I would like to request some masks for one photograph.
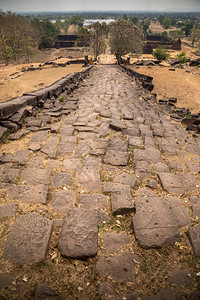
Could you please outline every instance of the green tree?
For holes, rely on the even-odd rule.
[[[90,42],[90,40],[91,36],[89,31],[83,27],[82,27],[78,29],[77,34],[77,43],[81,45],[82,47],[89,44]]]
[[[155,51],[153,52],[153,56],[157,59],[163,61],[161,60],[166,60],[170,56],[168,52],[167,54],[166,48],[165,50],[162,46],[158,46],[160,47],[157,47]]]
[[[190,33],[192,28],[193,28],[193,22],[187,22],[183,25],[185,26],[182,26],[181,30],[185,33],[186,37],[188,37]]]
[[[171,26],[171,19],[169,18],[165,18],[162,22],[163,27],[166,29],[170,28]]]
[[[141,31],[133,24],[129,22],[122,19],[119,19],[111,25],[110,36],[110,40],[111,52],[115,54],[119,65],[122,61],[122,55],[124,55],[130,52],[142,53],[143,43],[143,37]]]
[[[90,25],[91,34],[90,32],[90,43],[91,47],[93,50],[94,57],[94,61],[96,61],[99,54],[105,51],[106,43],[105,45],[105,40],[107,25],[106,27],[105,23],[99,24],[101,23],[97,22]]]
[[[187,59],[186,54],[184,51],[180,53],[177,55],[177,58],[181,60],[179,64],[181,65],[179,66],[181,66],[187,62]]]
[[[195,25],[191,30],[190,36],[192,40],[192,46],[194,46],[196,42],[200,40],[200,28],[197,28]]]

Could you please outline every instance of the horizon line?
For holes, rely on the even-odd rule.
[[[60,11],[62,10],[57,11],[51,10],[53,11],[13,11],[13,12],[18,13],[56,13],[94,13],[121,13],[119,12],[128,13],[196,13],[196,14],[200,13],[200,9],[199,11],[193,10],[195,11],[181,11],[173,10],[175,11],[169,10],[72,10]],[[8,10],[6,11],[10,11],[12,12],[12,10]]]

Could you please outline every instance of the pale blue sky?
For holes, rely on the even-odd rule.
[[[58,1],[52,0],[0,0],[0,9],[3,9],[5,11],[10,10],[14,12],[42,11],[92,11],[90,10],[103,11],[110,10],[115,11],[119,10],[130,11],[128,10],[135,11],[186,11],[184,12],[195,11],[200,12],[200,0],[56,0]]]

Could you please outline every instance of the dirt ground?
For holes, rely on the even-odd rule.
[[[136,71],[143,74],[148,75],[153,77],[153,81],[154,87],[153,92],[157,94],[157,99],[167,99],[171,97],[175,97],[178,99],[177,106],[181,107],[190,108],[191,112],[196,113],[200,112],[200,96],[199,98],[200,92],[200,69],[195,67],[183,69],[176,68],[175,71],[170,71],[168,67],[154,66],[150,67],[142,66],[140,67],[131,67]]]
[[[45,87],[50,85],[59,79],[67,75],[67,74],[77,72],[83,70],[82,64],[68,65],[65,67],[58,67],[50,65],[43,66],[41,70],[38,70],[22,72],[22,68],[28,68],[32,66],[37,67],[42,63],[49,61],[53,61],[57,63],[64,63],[72,59],[76,59],[80,58],[83,59],[87,52],[80,48],[80,51],[75,51],[75,47],[74,49],[51,49],[43,51],[37,51],[36,55],[32,59],[32,63],[26,64],[21,63],[19,64],[0,65],[0,103],[14,97],[21,96],[23,93],[28,92]],[[61,56],[63,58],[56,59]]]

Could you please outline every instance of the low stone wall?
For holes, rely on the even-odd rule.
[[[147,89],[148,91],[152,91],[154,87],[154,85],[152,83],[153,77],[142,74],[139,73],[123,65],[120,66],[131,76],[137,78],[137,80],[141,83],[143,88]]]
[[[42,108],[47,100],[53,98],[57,98],[61,93],[66,92],[66,94],[70,94],[74,89],[78,87],[79,84],[90,71],[93,66],[90,67],[80,72],[73,73],[66,76],[58,80],[48,87],[37,90],[31,92],[25,93],[22,96],[10,99],[4,102],[0,103],[0,137],[8,131],[12,132],[17,130],[21,126],[22,122],[22,118],[26,117],[26,115],[31,116],[34,109],[37,108]]]

